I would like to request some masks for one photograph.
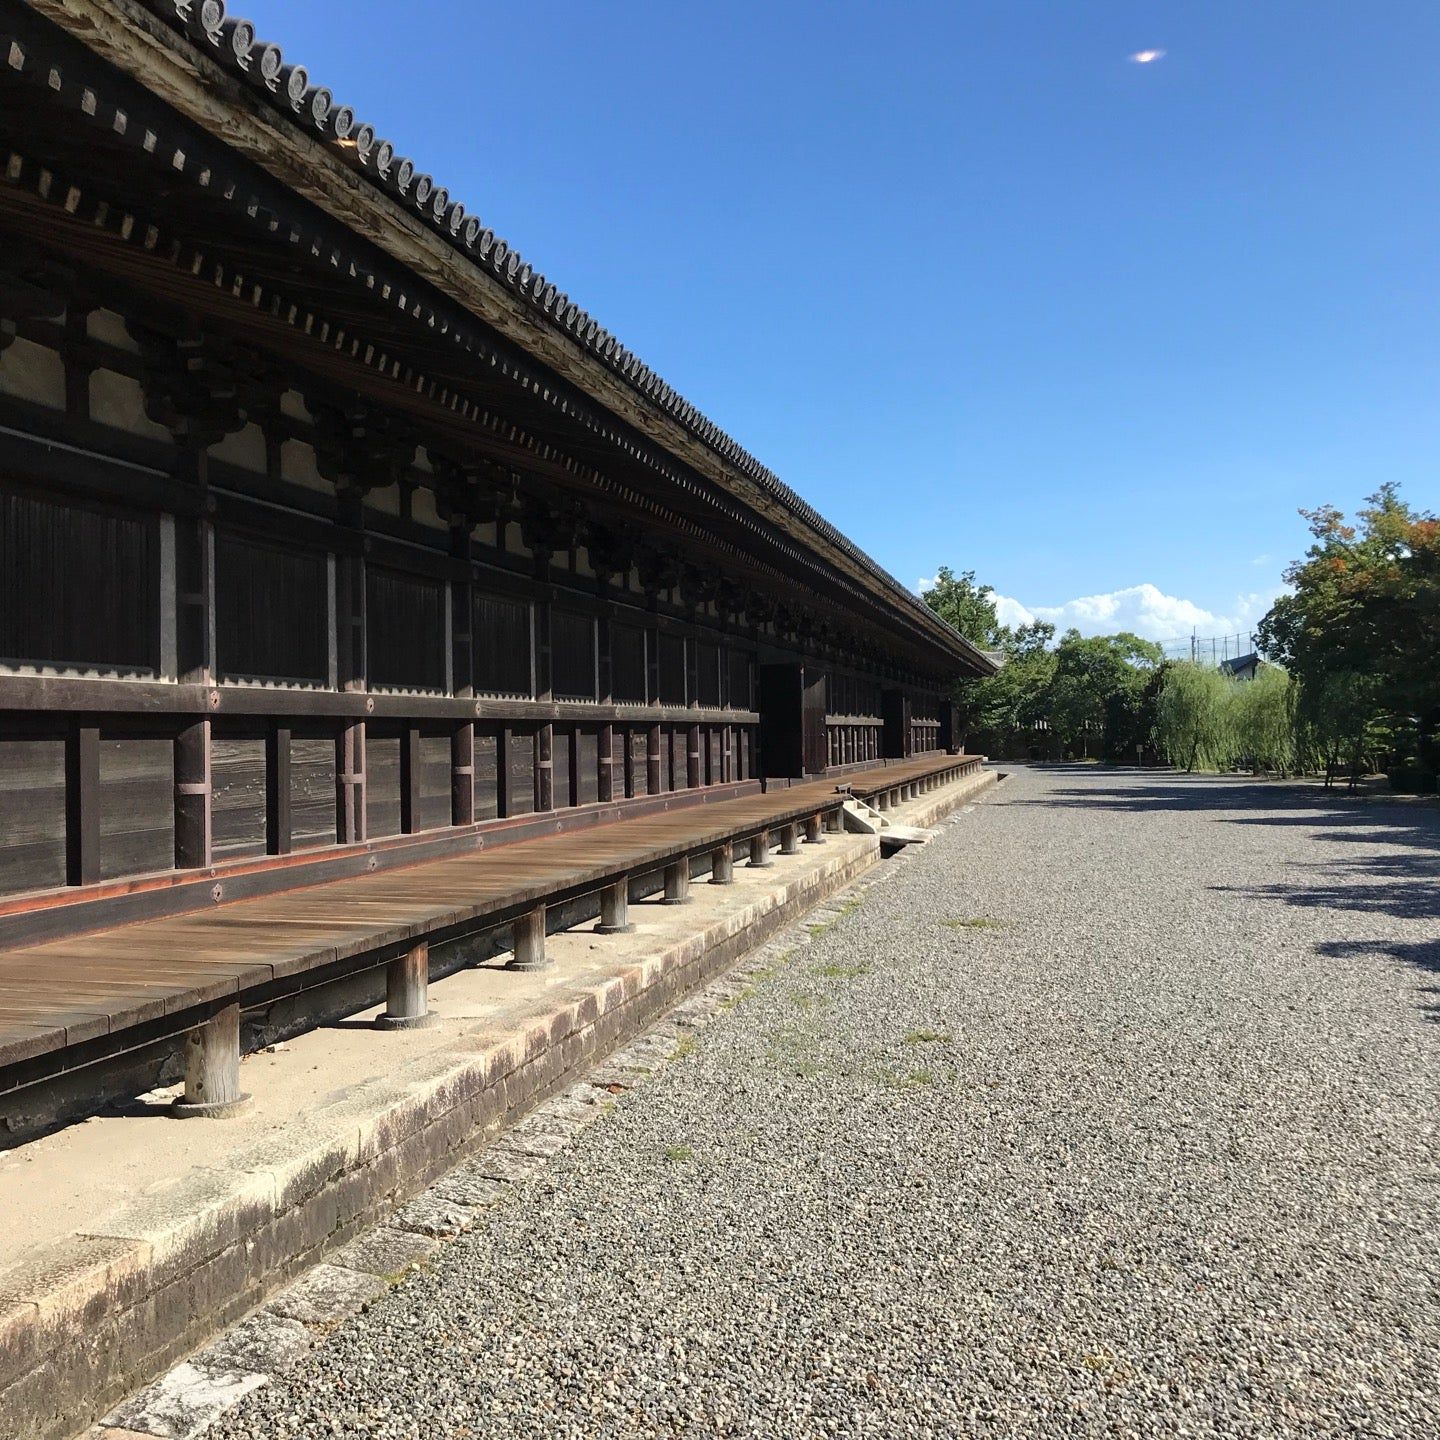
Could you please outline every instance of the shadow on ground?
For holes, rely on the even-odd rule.
[[[1318,850],[1315,864],[1290,863],[1281,877],[1268,883],[1211,886],[1213,891],[1298,907],[1391,917],[1410,922],[1440,921],[1440,809],[1433,802],[1325,789],[1319,782],[1262,782],[1238,776],[1193,776],[1168,772],[1031,765],[1030,769],[1086,774],[1094,783],[1058,787],[1039,797],[1009,799],[1009,803],[1047,807],[1066,806],[1131,813],[1178,812],[1202,813],[1217,823],[1256,826],[1295,826],[1310,830]],[[1440,976],[1440,937],[1411,940],[1340,938],[1316,943],[1316,954],[1338,959],[1382,958]],[[1421,1004],[1428,1018],[1440,1023],[1440,1002],[1433,998]],[[1421,993],[1440,998],[1440,986],[1424,986]]]

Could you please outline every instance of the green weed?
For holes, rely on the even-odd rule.
[[[903,1038],[903,1043],[907,1045],[917,1045],[937,1043],[949,1043],[952,1038],[950,1034],[921,1028],[907,1032]]]

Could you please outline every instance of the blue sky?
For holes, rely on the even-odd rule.
[[[1141,3],[999,0],[988,3],[535,3],[503,8],[459,0],[237,0],[232,6],[418,162],[705,411],[909,584],[945,565],[973,569],[1012,602],[1094,633],[1130,624],[1155,637],[1242,627],[1256,619],[1306,538],[1296,507],[1330,501],[1349,509],[1387,478],[1424,509],[1440,506],[1440,86],[1440,6],[1433,0]],[[1149,65],[1126,58],[1151,47],[1166,53]]]

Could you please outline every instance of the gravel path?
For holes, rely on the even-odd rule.
[[[1314,790],[1161,774],[1025,769],[903,862],[849,914],[793,954],[679,1058],[409,1281],[331,1335],[298,1370],[252,1397],[210,1433],[223,1437],[762,1436],[1434,1436],[1439,1433],[1435,1128],[1440,954],[1440,810],[1323,798]]]

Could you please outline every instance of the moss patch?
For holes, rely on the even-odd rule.
[[[872,966],[863,963],[855,965],[829,964],[819,967],[815,973],[819,976],[826,978],[839,978],[844,979],[857,978],[871,973]]]
[[[903,1043],[907,1045],[941,1044],[949,1043],[952,1037],[946,1033],[921,1028],[907,1032],[903,1038]]]

